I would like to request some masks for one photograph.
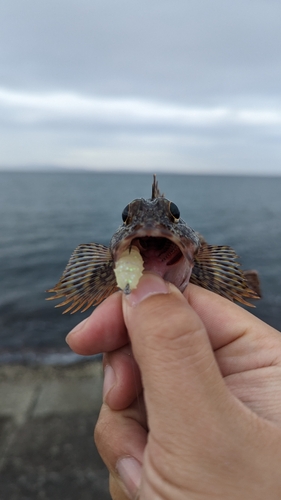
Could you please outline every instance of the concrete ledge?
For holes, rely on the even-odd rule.
[[[108,489],[108,473],[98,454],[93,441],[93,431],[102,401],[102,368],[99,362],[69,367],[40,367],[0,366],[0,498],[12,500],[38,500],[38,498],[57,500],[64,498],[68,500],[91,500],[95,497],[99,500],[110,500]]]
[[[55,380],[42,384],[38,398],[33,411],[34,417],[60,413],[90,412],[99,411],[102,400],[102,379],[100,378],[97,380],[87,379],[68,381],[70,380]]]
[[[12,417],[19,425],[25,420],[26,416],[34,398],[38,384],[35,381],[33,384],[21,383],[16,384],[11,382],[0,383],[0,417]]]

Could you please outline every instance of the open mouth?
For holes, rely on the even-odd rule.
[[[183,254],[179,247],[171,240],[165,237],[145,236],[134,238],[131,242],[132,245],[138,248],[143,259],[145,271],[150,271],[160,275],[166,280],[176,285],[179,289],[183,291],[187,284],[191,273],[191,266],[189,262]]]
[[[144,261],[144,266],[151,267],[151,265],[161,265],[170,266],[177,263],[182,257],[183,259],[183,254],[175,243],[164,237],[154,237],[148,236],[146,237],[136,238],[132,241],[132,245],[136,246],[139,250],[141,254]]]

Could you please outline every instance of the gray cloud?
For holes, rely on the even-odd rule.
[[[0,166],[50,164],[106,168],[126,166],[149,168],[149,164],[168,169],[177,164],[179,169],[188,169],[257,172],[264,169],[280,173],[281,148],[280,143],[281,98],[280,29],[281,5],[279,1],[254,1],[242,2],[169,0],[144,1],[82,0],[50,0],[46,2],[11,0],[0,7],[0,128],[2,139],[0,146]]]

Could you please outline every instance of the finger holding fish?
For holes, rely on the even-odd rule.
[[[67,335],[66,340],[72,350],[78,354],[87,356],[116,350],[125,345],[129,342],[127,332],[124,321],[121,304],[122,300],[121,292],[117,292],[106,299],[93,311],[91,315],[80,323]]]
[[[183,295],[204,323],[213,350],[223,376],[227,377],[244,372],[249,373],[253,370],[272,365],[276,360],[275,353],[279,351],[280,334],[247,311],[218,295],[190,283]],[[130,348],[122,311],[122,294],[117,292],[103,302],[81,326],[78,330],[70,333],[68,337],[68,343],[73,350],[81,354],[94,354],[98,351],[108,353],[103,364],[112,367],[116,377],[113,390],[108,394],[106,401],[113,409],[124,407],[132,402],[140,390],[136,364]],[[169,289],[173,290],[173,285],[169,285]]]

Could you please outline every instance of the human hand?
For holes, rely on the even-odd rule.
[[[105,358],[105,400],[96,430],[96,439],[99,450],[111,473],[111,490],[114,499],[133,498],[139,486],[139,499],[205,499],[209,498],[238,499],[279,499],[281,495],[280,465],[281,461],[281,335],[241,308],[208,291],[189,285],[184,296],[170,284],[166,284],[158,277],[146,274],[135,291],[127,297],[120,293],[114,295],[98,307],[81,328],[68,337],[69,344],[77,352],[84,354],[107,351]],[[127,331],[131,340],[136,363],[130,354]],[[122,493],[125,484],[127,496]],[[142,398],[143,385],[145,405]]]

